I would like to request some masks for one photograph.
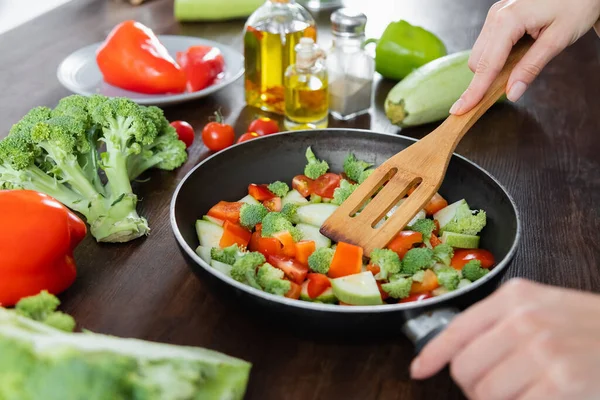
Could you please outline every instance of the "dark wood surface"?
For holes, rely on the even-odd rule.
[[[134,188],[142,199],[138,211],[148,219],[152,229],[150,237],[121,245],[99,245],[89,236],[76,251],[79,275],[75,284],[61,296],[64,310],[76,316],[80,326],[97,332],[178,344],[203,346],[248,360],[254,363],[247,399],[454,399],[463,397],[446,372],[425,382],[411,382],[407,370],[414,350],[405,338],[374,342],[368,338],[358,343],[322,341],[317,331],[311,340],[261,324],[206,291],[202,283],[189,271],[176,246],[168,220],[168,207],[173,189],[188,170],[209,154],[198,139],[191,149],[188,163],[175,173],[153,172],[150,181]],[[600,40],[591,32],[553,61],[517,105],[502,104],[491,109],[462,141],[457,150],[492,173],[509,189],[520,209],[524,230],[521,246],[506,278],[521,276],[547,283],[600,292],[600,245],[598,240],[600,193]],[[173,19],[171,0],[153,0],[138,8],[106,0],[75,0],[66,5],[0,36],[0,138],[30,108],[40,105],[52,106],[69,93],[56,79],[56,68],[62,59],[77,48],[102,40],[115,24],[126,19],[138,19],[159,33],[201,36],[240,48],[243,22],[180,24]],[[451,53],[472,46],[492,1],[470,0],[379,0],[368,6],[357,0],[369,17],[368,35],[378,36],[389,21],[402,18],[430,29],[442,37]],[[167,118],[188,120],[198,131],[218,107],[240,135],[256,112],[244,106],[242,80],[209,98],[166,109]],[[401,130],[389,124],[383,113],[383,99],[394,83],[378,80],[375,110],[370,115],[338,126],[368,128],[380,132],[395,132],[419,138],[435,126]],[[330,44],[328,14],[319,14],[320,39],[325,48]]]

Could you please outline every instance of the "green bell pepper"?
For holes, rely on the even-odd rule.
[[[376,70],[384,77],[395,80],[401,80],[415,69],[437,58],[447,55],[447,51],[443,42],[434,34],[421,27],[411,25],[410,23],[402,20],[389,24],[380,39],[369,39],[366,43],[376,43]]]

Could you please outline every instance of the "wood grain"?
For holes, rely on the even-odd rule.
[[[208,293],[201,282],[190,273],[177,249],[168,221],[168,206],[173,189],[190,168],[209,154],[198,139],[190,151],[190,161],[177,172],[151,172],[149,182],[134,186],[142,201],[138,211],[148,218],[152,231],[148,238],[121,245],[98,245],[89,236],[76,251],[80,275],[73,287],[61,296],[64,310],[74,314],[82,327],[98,332],[179,344],[203,346],[248,360],[254,364],[247,399],[300,399],[459,399],[463,396],[445,371],[427,382],[411,382],[407,373],[413,351],[406,338],[374,343],[368,337],[357,343],[318,337],[307,339],[276,328],[276,322],[264,327],[222,299]],[[506,186],[520,208],[524,229],[521,247],[506,277],[522,276],[546,283],[600,292],[600,242],[596,239],[600,226],[600,141],[598,137],[600,130],[600,40],[591,32],[555,59],[518,103],[497,105],[485,114],[458,146],[457,151],[487,169]],[[62,59],[79,48],[102,39],[115,24],[129,18],[137,19],[159,33],[201,36],[240,48],[242,21],[179,25],[172,17],[172,0],[153,0],[136,7],[106,0],[77,0],[0,36],[0,137],[30,108],[40,105],[52,106],[69,93],[56,80],[56,68]],[[430,29],[443,38],[450,53],[472,47],[492,0],[378,0],[377,7],[363,7],[369,19],[367,35],[378,36],[389,21],[403,18]],[[188,120],[198,131],[218,107],[240,135],[257,112],[244,106],[242,80],[209,98],[166,109],[167,118]],[[436,124],[401,131],[389,123],[383,113],[383,100],[394,82],[378,79],[376,86],[376,107],[370,114],[350,122],[332,122],[330,126],[368,128],[380,132],[395,132],[419,138],[435,128]],[[330,42],[328,14],[318,14],[319,40],[326,45]],[[361,0],[351,0],[348,4],[361,5]]]

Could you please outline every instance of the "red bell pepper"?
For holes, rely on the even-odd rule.
[[[199,91],[215,84],[224,74],[225,62],[220,50],[218,48],[207,46],[193,46],[184,52],[177,52],[176,58],[178,63],[186,74],[187,80],[187,90],[191,92]]]
[[[236,223],[239,221],[240,215],[240,211],[243,203],[239,202],[232,202],[220,201],[208,211],[207,215],[220,220],[224,220]]]
[[[0,194],[0,263],[0,305],[5,306],[14,306],[21,298],[36,295],[45,289],[52,294],[59,294],[72,285],[76,276],[76,267],[73,255],[73,251],[86,235],[86,226],[84,222],[60,203],[47,195],[27,190],[2,190]]]
[[[96,52],[96,61],[105,81],[113,86],[132,91],[149,94],[176,93],[184,92],[186,88],[186,75],[169,54],[167,50],[160,42],[151,29],[138,22],[130,20],[121,23],[114,28]]]
[[[362,268],[363,250],[361,247],[342,242],[339,242],[335,251],[328,274],[332,278],[336,278],[359,273]]]
[[[247,247],[251,239],[252,233],[248,230],[240,225],[236,223],[227,221],[223,224],[224,232],[220,240],[219,246],[222,248],[226,248],[236,243],[239,247]]]

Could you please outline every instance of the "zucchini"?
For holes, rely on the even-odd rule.
[[[470,54],[470,49],[439,58],[426,64],[412,72],[401,81],[389,92],[385,102],[385,109],[386,115],[392,123],[402,127],[415,126],[440,120],[449,116],[449,110],[455,101],[459,98],[469,85],[474,75],[467,65]]]
[[[209,264],[211,263],[211,247],[199,246],[196,249],[196,251],[197,255],[204,261]]]
[[[468,204],[465,199],[462,199],[449,205],[434,214],[433,218],[438,221],[440,228],[444,227],[455,218],[457,211],[461,206],[466,205],[468,208]]]
[[[287,204],[295,204],[299,205],[308,204],[308,200],[304,197],[296,190],[290,190],[287,195],[282,198],[282,206],[285,206]]]
[[[230,274],[232,267],[231,265],[214,260],[213,259],[210,263],[211,267],[215,269],[228,276],[230,276]]]
[[[332,243],[330,239],[320,233],[319,228],[314,226],[302,223],[296,224],[296,227],[302,234],[302,239],[304,240],[315,241],[316,248],[327,247],[331,247]]]
[[[308,295],[308,291],[307,287],[308,285],[308,281],[305,281],[302,285],[301,290],[300,299],[304,301],[323,303],[332,304],[337,302],[337,298],[335,296],[331,287],[327,288],[322,294],[318,296],[314,299],[311,299]]]
[[[380,292],[375,279],[371,272],[361,272],[363,273],[345,276],[340,278],[332,279],[331,282],[334,295],[342,302],[353,305],[376,305],[383,304]]]
[[[443,232],[443,233],[440,239],[442,243],[444,243],[456,248],[471,249],[475,249],[479,247],[480,237],[475,235],[470,235],[462,234],[451,232]]]
[[[223,227],[208,221],[202,220],[196,220],[196,229],[200,245],[201,246],[210,248],[215,247],[220,247],[219,244],[224,231]]]
[[[239,202],[248,204],[252,205],[256,205],[260,204],[260,202],[250,195],[246,195],[246,196],[239,200]]]
[[[181,21],[227,20],[245,17],[249,16],[263,4],[265,0],[229,0],[225,1],[221,0],[175,0],[174,5],[174,15],[176,20]]]
[[[219,219],[212,217],[208,215],[204,215],[202,218],[203,220],[222,226],[224,225],[224,220]]]
[[[298,207],[297,214],[299,221],[303,223],[315,226],[320,228],[323,224],[335,211],[339,207],[333,204],[321,203],[315,204],[310,204]]]

